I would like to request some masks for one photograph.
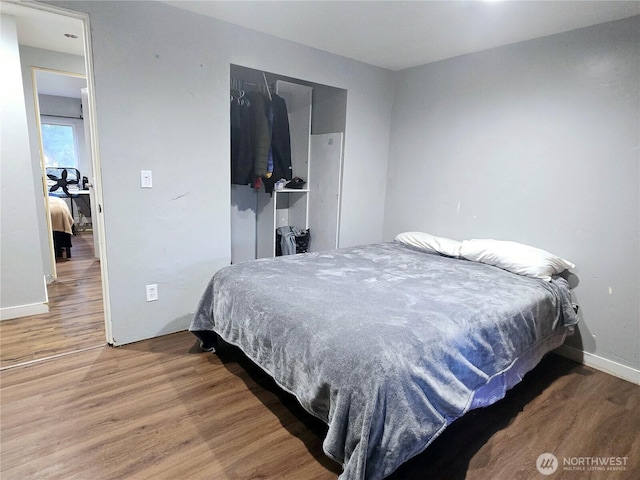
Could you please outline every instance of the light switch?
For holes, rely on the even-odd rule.
[[[158,289],[157,284],[149,284],[151,285],[146,285],[146,296],[147,302],[155,301],[158,300]]]
[[[149,170],[141,170],[141,188],[152,188],[152,172]]]

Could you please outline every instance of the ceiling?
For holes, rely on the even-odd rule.
[[[15,16],[19,44],[49,50],[78,55],[84,55],[83,30],[83,22],[77,19],[55,14],[34,8],[30,8],[3,1],[0,5],[0,13]],[[77,38],[66,37],[65,34],[75,35]]]
[[[175,7],[205,15],[298,43],[388,69],[397,70],[487,49],[628,17],[640,14],[640,1],[480,1],[451,0],[442,1],[255,1],[176,0],[163,2]],[[81,21],[2,1],[1,12],[16,16],[20,44],[83,56],[83,26]],[[65,37],[65,33],[76,35],[77,39]]]
[[[212,17],[298,43],[388,69],[398,70],[457,56],[624,18],[640,14],[640,1],[467,1],[459,0],[437,1],[196,1],[183,0],[163,2],[176,7]]]
[[[19,44],[53,51],[84,56],[83,29],[83,22],[80,20],[10,3],[2,2],[0,6],[0,13],[15,17]],[[86,78],[77,76],[63,75],[50,71],[38,70],[36,76],[37,89],[39,94],[52,95],[73,98],[81,98],[81,88],[86,87]],[[78,38],[66,37],[65,34],[74,35]]]

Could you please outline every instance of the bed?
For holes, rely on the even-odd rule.
[[[49,195],[49,209],[51,221],[55,255],[57,257],[61,257],[64,250],[67,258],[71,258],[71,237],[73,233],[73,229],[74,219],[66,202],[60,197]]]
[[[204,291],[189,329],[211,350],[216,337],[237,346],[285,390],[293,394],[307,411],[329,425],[323,444],[324,453],[344,467],[340,480],[383,479],[412,457],[423,451],[446,427],[469,410],[495,403],[550,351],[559,346],[577,321],[566,279],[554,276],[550,281],[520,275],[483,263],[426,252],[395,241],[331,251],[258,260],[225,267],[216,273]]]

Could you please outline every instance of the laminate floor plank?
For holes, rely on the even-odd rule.
[[[240,480],[271,479],[336,479],[342,469],[324,455],[321,447],[327,426],[301,409],[297,402],[233,347],[225,347],[216,355],[199,352],[194,337],[186,331],[116,348],[107,346],[0,371],[0,476],[3,480],[54,479],[190,479]],[[393,480],[443,479],[494,480],[556,479],[571,480],[623,480],[640,478],[640,387],[551,354],[499,403],[470,413],[454,423],[421,454],[409,461],[389,478]],[[564,457],[627,457],[626,469],[617,471],[559,469],[547,478],[535,469],[539,454],[550,452],[562,462]]]
[[[56,264],[58,279],[48,286],[49,313],[8,320],[0,322],[0,368],[41,359],[82,349],[106,344],[100,262],[94,256],[92,232],[82,232],[72,238],[72,259],[59,259]]]
[[[640,478],[640,386],[580,365],[551,353],[499,402],[487,408],[472,411],[451,425],[424,453],[403,465],[391,479],[445,478],[455,480],[513,479],[517,480],[546,478],[569,480],[628,480]],[[624,470],[579,469],[573,470],[563,462],[588,462],[587,458],[612,456],[628,463]],[[552,453],[558,460],[558,469],[547,478],[537,470],[536,460],[543,453]]]
[[[319,462],[306,447],[310,442],[321,455],[321,437],[315,434],[288,409],[278,396],[283,393],[260,387],[246,371],[233,362],[228,367],[211,354],[189,354],[196,342],[189,333],[170,336],[181,348],[178,355],[171,349],[146,348],[155,341],[115,348],[107,347],[3,371],[1,385],[2,412],[1,463],[1,478],[195,478],[237,479],[242,478],[336,478],[339,467],[328,459]],[[36,408],[42,402],[46,403],[46,408]],[[256,453],[262,460],[255,463]]]

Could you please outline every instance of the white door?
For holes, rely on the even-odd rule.
[[[94,187],[95,181],[95,177],[92,172],[89,178],[89,191],[92,225],[94,249],[94,254],[95,258],[100,259],[100,252],[98,212],[98,203]],[[84,121],[84,127],[86,154],[89,165],[93,166],[93,161],[91,149],[91,136],[90,121]],[[88,92],[86,88],[82,88],[81,91],[82,110],[86,116],[91,111],[88,107]]]

